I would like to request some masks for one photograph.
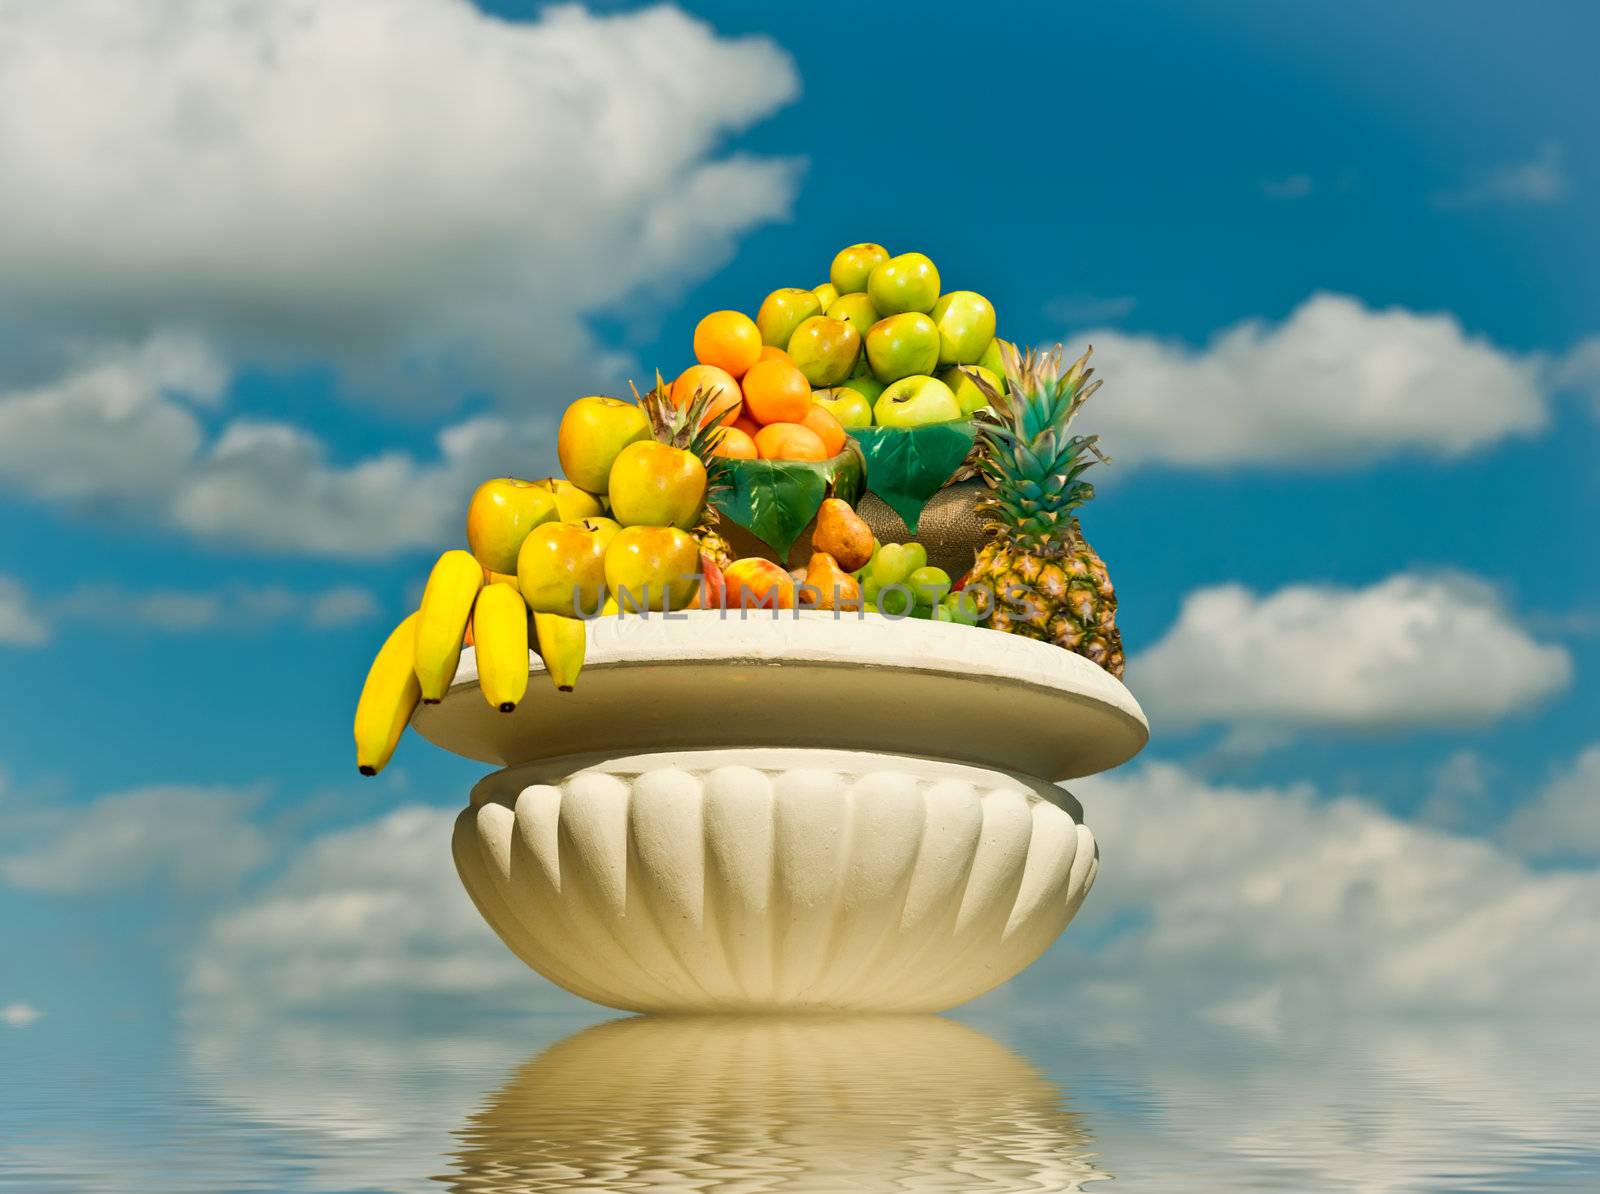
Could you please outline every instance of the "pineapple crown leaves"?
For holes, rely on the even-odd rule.
[[[1080,477],[1092,464],[1109,460],[1097,446],[1098,436],[1073,435],[1069,429],[1074,416],[1100,384],[1088,363],[1092,347],[1069,365],[1063,365],[1064,349],[1060,344],[1043,351],[1019,352],[1012,344],[1001,342],[1000,350],[1008,387],[1002,395],[978,373],[968,373],[990,401],[991,413],[980,417],[979,470],[993,492],[979,503],[979,508],[998,517],[992,528],[1035,538],[1052,538],[1072,522],[1072,510],[1094,498],[1094,487]]]
[[[726,428],[709,419],[716,393],[711,389],[697,388],[687,403],[680,406],[673,402],[669,387],[658,370],[654,387],[642,396],[634,382],[629,383],[637,405],[646,413],[654,438],[659,442],[694,454],[706,469],[708,498],[718,495],[729,487],[729,459],[714,454],[714,449],[724,436]]]

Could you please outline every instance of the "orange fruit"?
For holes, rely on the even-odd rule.
[[[773,422],[762,428],[755,438],[755,445],[762,459],[820,461],[829,459],[831,455],[822,439],[808,427],[796,422]]]
[[[760,357],[763,345],[761,335],[754,320],[738,311],[723,310],[708,314],[697,324],[693,339],[694,356],[701,364],[718,367],[736,378],[741,377]]]
[[[736,427],[729,427],[724,429],[720,438],[712,450],[713,455],[733,459],[742,459],[753,460],[758,458],[758,449],[752,436]]]
[[[740,414],[742,396],[738,383],[727,371],[712,365],[699,364],[686,368],[671,385],[670,398],[674,406],[682,408],[688,405],[697,390],[710,391],[713,395],[709,414],[702,424],[714,421],[729,426]]]
[[[793,361],[785,349],[774,346],[763,345],[758,361],[775,360]]]
[[[798,423],[812,404],[811,386],[801,371],[790,361],[769,360],[760,362],[751,367],[743,380],[745,408],[751,418],[762,425],[778,422]]]
[[[743,432],[753,440],[761,426],[747,415],[742,413],[731,426]]]
[[[822,441],[830,457],[842,451],[848,436],[842,425],[832,413],[820,406],[813,404],[802,420],[802,425],[813,431]]]

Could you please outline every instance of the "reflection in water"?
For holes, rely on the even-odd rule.
[[[1091,1139],[1056,1087],[1024,1060],[972,1028],[934,1017],[644,1018],[608,1022],[573,1035],[532,1058],[459,1130],[455,1172],[443,1181],[460,1194],[520,1191],[831,1191],[850,1190],[1067,1191],[1101,1176],[1088,1151]]]

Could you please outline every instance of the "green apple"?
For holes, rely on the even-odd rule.
[[[865,428],[872,424],[872,406],[870,401],[856,389],[845,386],[813,391],[814,403],[834,416],[847,431]]]
[[[906,584],[912,591],[919,606],[931,608],[940,604],[951,588],[952,580],[946,571],[938,567],[925,565],[916,569],[907,577]]]
[[[1001,346],[1009,343],[997,337],[990,342],[976,363],[986,369],[1003,381],[1006,376],[1004,363],[1001,353]]]
[[[882,245],[867,242],[852,245],[841,250],[835,255],[830,268],[830,281],[839,295],[857,293],[866,291],[871,272],[879,264],[889,259],[889,253]]]
[[[986,298],[975,292],[963,290],[945,293],[934,304],[931,315],[939,329],[941,341],[939,359],[939,366],[978,363],[994,338],[996,319],[994,308]]]
[[[848,377],[860,353],[861,338],[855,327],[848,322],[817,314],[798,324],[785,349],[796,365],[814,387],[828,387],[839,384]]]
[[[796,288],[781,288],[770,293],[763,301],[755,319],[764,345],[783,349],[801,322],[822,312],[823,304],[811,290]]]
[[[852,324],[864,339],[872,326],[880,320],[881,315],[873,304],[869,296],[864,293],[854,293],[839,296],[826,310],[829,317],[843,320]]]
[[[885,384],[879,381],[869,372],[848,377],[840,388],[854,390],[865,398],[869,406],[877,401],[885,388]]]
[[[960,406],[950,388],[936,378],[925,375],[914,375],[892,383],[874,405],[874,420],[879,426],[909,428],[956,420],[962,417]]]
[[[978,410],[990,404],[990,399],[970,376],[978,373],[997,393],[1004,394],[1003,384],[999,378],[989,370],[979,365],[952,366],[937,376],[949,386],[955,395],[964,417],[970,416]]]
[[[931,312],[940,295],[940,279],[937,269],[928,257],[919,253],[907,253],[889,259],[875,266],[868,279],[867,291],[876,307],[886,315],[908,312]]]
[[[812,293],[818,298],[824,312],[839,296],[839,290],[829,281],[812,288]]]
[[[867,355],[874,377],[887,384],[911,375],[931,373],[937,367],[939,344],[938,328],[926,314],[912,312],[892,315],[881,320],[869,330],[866,340]]]

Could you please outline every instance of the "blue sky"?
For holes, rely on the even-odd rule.
[[[355,778],[348,718],[367,658],[414,598],[431,554],[450,542],[472,483],[495,473],[546,474],[552,414],[577,394],[683,364],[698,315],[822,280],[834,249],[864,238],[933,255],[948,281],[988,293],[1010,338],[1095,340],[1107,384],[1090,409],[1116,459],[1083,523],[1117,580],[1134,690],[1156,717],[1147,765],[1082,789],[1120,804],[1086,918],[1017,990],[1041,993],[1080,950],[1146,985],[1192,963],[1150,928],[1183,913],[1185,894],[1157,865],[1117,867],[1181,842],[1185,809],[1228,809],[1307,847],[1357,809],[1446,905],[1459,898],[1446,858],[1467,851],[1537,913],[1483,912],[1507,930],[1504,987],[1465,1002],[1490,1013],[1560,973],[1573,1000],[1600,992],[1600,978],[1561,963],[1595,941],[1546,923],[1599,888],[1600,569],[1592,552],[1600,391],[1600,186],[1592,4],[1218,5],[854,8],[847,14],[743,5],[563,10],[412,0],[398,26],[376,0],[346,0],[301,23],[290,0],[256,0],[238,26],[218,32],[194,3],[112,15],[77,1],[0,11],[0,388],[0,658],[13,698],[0,727],[0,1004],[34,1041],[162,1039],[193,1013],[196,965],[219,954],[239,985],[269,966],[282,942],[215,944],[229,917],[315,889],[306,864],[319,840],[424,806],[418,858],[463,798],[477,768],[412,741],[378,781]],[[1252,946],[1225,953],[1207,997],[1223,1010],[1309,1001],[1305,959]],[[1420,922],[1402,941],[1376,940],[1353,994],[1388,1008],[1396,956],[1449,931]],[[500,949],[467,918],[450,922],[470,943],[399,940],[389,961]],[[512,969],[484,997],[502,1008],[557,999]],[[1283,935],[1335,933],[1310,900],[1280,908]],[[83,830],[103,817],[161,830],[123,837]],[[1327,869],[1327,901],[1363,880]],[[1193,675],[1224,677],[1196,703]],[[1142,798],[1172,814],[1141,822]]]

